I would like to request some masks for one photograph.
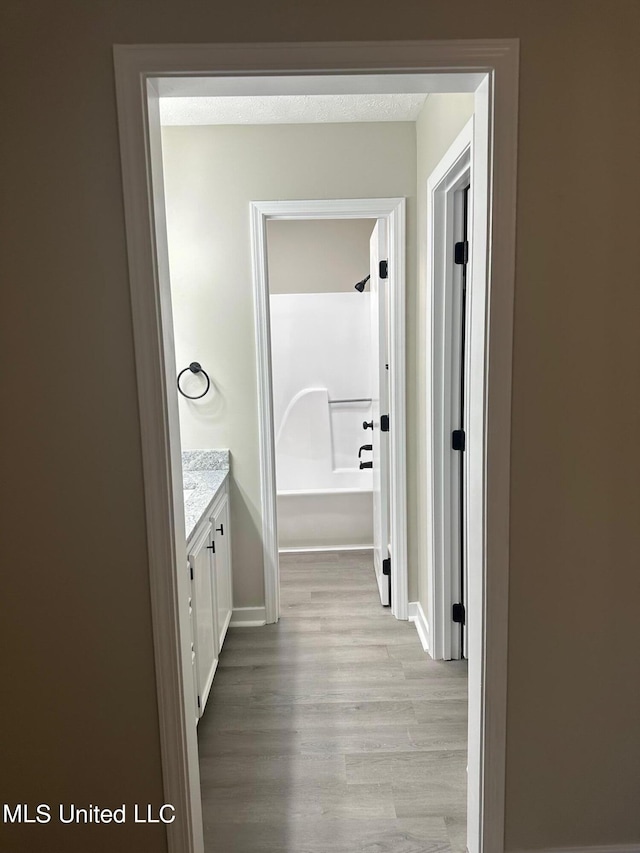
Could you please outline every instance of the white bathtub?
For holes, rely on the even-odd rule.
[[[359,548],[372,547],[373,535],[373,514],[372,491],[368,489],[342,489],[340,490],[294,491],[278,492],[277,497],[279,547],[281,551],[314,549]]]

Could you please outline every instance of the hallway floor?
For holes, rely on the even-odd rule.
[[[423,650],[413,624],[397,621],[379,601],[370,552],[281,555],[281,618],[278,624],[259,628],[229,629],[205,714],[198,727],[206,853],[415,853],[466,849],[466,745],[467,683],[465,662],[433,662]]]

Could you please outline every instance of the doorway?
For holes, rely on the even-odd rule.
[[[470,475],[468,442],[469,432],[469,392],[482,378],[482,367],[470,359],[470,345],[482,332],[477,325],[478,316],[471,313],[473,291],[472,194],[473,119],[462,130],[430,175],[427,183],[426,216],[429,225],[426,250],[429,261],[427,285],[429,291],[430,363],[426,393],[429,412],[429,461],[425,475],[431,493],[433,511],[429,521],[429,535],[432,557],[429,589],[431,642],[431,654],[436,659],[452,660],[469,657],[468,602],[469,572],[469,520],[473,511],[469,498]]]
[[[187,639],[181,617],[187,593],[175,579],[181,556],[181,505],[179,459],[168,438],[177,428],[175,400],[165,394],[172,368],[172,343],[168,334],[167,272],[159,136],[158,98],[163,87],[189,83],[189,75],[227,85],[241,66],[243,87],[251,75],[272,87],[278,73],[305,73],[305,86],[313,76],[324,85],[357,80],[357,72],[367,71],[363,85],[399,85],[392,77],[402,77],[402,87],[416,85],[416,69],[431,77],[435,91],[461,91],[461,83],[476,93],[475,199],[484,198],[472,220],[477,233],[474,282],[482,282],[482,298],[475,303],[483,313],[483,329],[492,328],[490,337],[469,342],[472,358],[487,367],[491,382],[469,390],[470,445],[478,445],[468,474],[483,484],[471,515],[467,548],[481,567],[477,575],[469,572],[469,599],[484,603],[472,632],[478,651],[476,667],[470,669],[470,715],[469,792],[469,850],[503,850],[507,582],[508,550],[509,428],[514,245],[515,133],[517,98],[517,42],[496,41],[470,44],[444,43],[165,47],[123,47],[116,50],[116,73],[143,447],[158,697],[167,801],[176,803],[182,818],[167,829],[171,852],[202,850],[195,734],[190,728],[190,697],[182,676],[187,668]]]
[[[370,335],[376,346],[376,367],[372,380],[382,392],[373,393],[371,420],[363,419],[373,437],[371,447],[374,479],[372,486],[375,539],[373,543],[374,563],[381,603],[389,605],[395,618],[406,619],[408,610],[406,549],[405,342],[405,200],[401,198],[385,199],[350,199],[271,202],[255,202],[251,205],[254,295],[259,393],[260,448],[266,611],[266,623],[276,622],[279,614],[279,570],[277,524],[276,443],[274,428],[272,360],[271,356],[267,236],[267,222],[277,220],[369,219],[374,226],[370,244],[370,262],[377,266],[370,274],[374,280],[375,312],[370,310],[377,327]],[[384,286],[380,287],[380,262],[386,262]]]
[[[279,553],[293,555],[360,550],[371,554],[376,543],[376,569],[388,556],[388,533],[381,533],[381,520],[374,510],[383,479],[388,490],[388,451],[384,460],[375,444],[388,435],[380,430],[380,411],[374,412],[372,402],[389,398],[386,386],[380,394],[380,380],[387,380],[387,324],[383,314],[381,331],[373,321],[374,289],[379,292],[378,263],[371,260],[372,232],[385,225],[384,221],[335,219],[331,220],[267,220],[268,268]],[[381,604],[389,605],[390,575],[385,575],[380,591]],[[387,553],[381,554],[380,540],[384,542]],[[388,528],[387,512],[382,520]],[[380,371],[380,354],[384,360]]]

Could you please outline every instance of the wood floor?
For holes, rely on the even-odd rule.
[[[215,853],[410,853],[465,850],[466,840],[466,752],[467,676],[464,662],[433,662],[423,651],[413,624],[398,621],[379,602],[370,552],[331,552],[321,555],[281,555],[281,619],[277,625],[229,630],[205,714],[198,727],[206,852]]]

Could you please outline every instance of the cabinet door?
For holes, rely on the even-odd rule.
[[[214,605],[212,554],[213,548],[211,524],[208,524],[194,543],[189,553],[189,561],[193,573],[192,584],[192,593],[194,612],[195,656],[198,689],[197,700],[200,716],[202,716],[211,686],[218,659],[218,645],[217,614]]]
[[[231,558],[228,497],[225,493],[224,498],[216,507],[212,516],[213,534],[215,545],[215,568],[214,572],[215,582],[215,597],[217,609],[218,635],[218,648],[222,647],[232,613],[232,591]]]
[[[191,672],[195,710],[196,714],[196,724],[200,716],[198,678],[195,645],[196,638],[194,605],[193,590],[193,571],[190,563],[188,563],[187,570],[191,579],[189,599],[188,600],[189,618],[190,632]]]

